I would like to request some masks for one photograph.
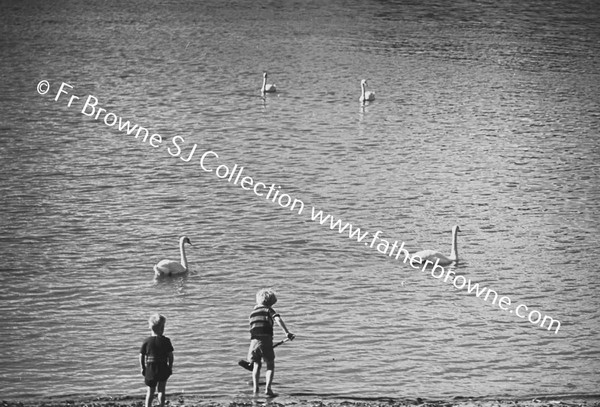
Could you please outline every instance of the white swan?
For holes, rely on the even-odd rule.
[[[361,79],[361,95],[359,99],[360,102],[363,103],[366,101],[371,101],[375,100],[375,93],[370,91],[366,91],[367,82],[364,78],[362,81]]]
[[[273,84],[267,84],[267,74],[266,71],[263,75],[263,82],[261,90],[262,93],[275,93],[276,91],[276,86]]]
[[[155,278],[165,276],[169,276],[182,274],[188,272],[188,264],[184,246],[186,243],[191,245],[190,239],[186,236],[182,236],[179,241],[180,255],[180,262],[165,259],[160,261],[154,266]]]
[[[458,263],[459,260],[457,248],[457,234],[460,230],[459,226],[455,225],[452,230],[452,246],[450,256],[448,257],[441,253],[437,251],[433,250],[423,250],[416,253],[411,256],[411,263],[413,258],[418,257],[420,261],[415,260],[414,262],[424,264],[427,260],[435,264],[437,261],[440,266],[445,266],[454,263]]]

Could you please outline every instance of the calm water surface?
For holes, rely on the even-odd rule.
[[[247,320],[257,288],[273,286],[279,294],[278,310],[298,339],[277,349],[277,391],[288,395],[366,397],[522,396],[597,393],[600,374],[599,256],[600,170],[600,6],[592,1],[421,2],[351,1],[274,2],[214,1],[89,2],[7,1],[1,2],[0,161],[0,285],[3,333],[0,337],[0,380],[4,397],[68,394],[142,394],[143,384],[137,365],[137,351],[147,332],[146,318],[156,310],[168,316],[166,332],[175,346],[175,370],[168,391],[235,396],[249,394],[248,374],[236,365],[247,352]],[[561,321],[556,335],[309,220],[311,205],[413,250],[435,247],[449,253],[451,226],[460,224],[459,251],[462,261],[452,270]],[[198,156],[209,149],[219,153],[219,164],[243,166],[248,175],[305,202],[308,212],[296,214],[201,170]],[[87,95],[97,96],[100,106],[162,135],[165,143],[158,149],[79,113]],[[163,257],[177,257],[177,238],[187,233],[194,245],[187,249],[192,271],[187,277],[153,283],[152,265]],[[170,156],[165,147],[183,136],[188,153],[195,142],[199,152],[189,163]],[[360,78],[367,78],[377,100],[362,108],[358,102]],[[280,91],[262,99],[258,90],[265,70]],[[68,96],[53,98],[63,80],[81,100],[67,107]],[[35,89],[40,80],[49,80],[52,90],[42,97]]]

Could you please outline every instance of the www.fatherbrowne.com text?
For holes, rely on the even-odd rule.
[[[413,268],[430,273],[432,277],[451,285],[458,290],[463,290],[502,310],[548,330],[553,330],[557,334],[561,326],[561,322],[522,303],[515,303],[507,296],[502,296],[492,289],[472,282],[470,278],[465,277],[430,261],[423,262],[416,256],[412,257],[404,247],[406,243],[384,239],[380,230],[373,234],[311,206],[308,211],[304,202],[282,191],[280,186],[272,183],[258,181],[244,171],[244,167],[236,164],[232,166],[221,162],[217,153],[211,150],[198,152],[198,144],[187,145],[183,136],[173,136],[167,144],[160,134],[151,132],[149,129],[129,121],[99,105],[99,100],[94,96],[80,97],[74,94],[72,85],[62,82],[54,97],[54,101],[60,101],[70,108],[74,106],[84,115],[116,129],[155,149],[165,149],[171,157],[178,158],[185,162],[190,162],[195,158],[202,171],[214,174],[217,178],[226,180],[231,184],[253,193],[257,196],[300,215],[309,216],[310,220],[366,246],[389,258],[407,263]],[[50,93],[51,85],[47,80],[41,80],[37,86],[38,93],[44,95]]]

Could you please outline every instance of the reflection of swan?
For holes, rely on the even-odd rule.
[[[459,259],[457,249],[457,234],[460,230],[458,225],[455,225],[452,230],[452,247],[451,252],[449,257],[447,257],[441,253],[437,251],[433,250],[424,250],[413,254],[412,258],[417,257],[421,258],[421,263],[423,263],[427,260],[435,264],[439,260],[438,264],[442,266],[448,265],[452,263],[458,263]],[[418,263],[417,259],[415,259],[415,263]]]
[[[267,84],[267,74],[266,71],[263,75],[263,82],[261,90],[262,93],[272,93],[276,92],[276,86],[273,84]]]
[[[361,81],[361,95],[359,99],[359,101],[364,103],[366,101],[372,101],[376,98],[374,92],[369,92],[371,91],[366,92],[367,81],[364,79],[362,80]]]
[[[188,272],[188,264],[185,252],[184,245],[186,243],[191,245],[189,238],[185,236],[182,236],[179,241],[180,255],[180,262],[165,259],[157,263],[154,267],[155,274],[155,278],[165,276],[169,276],[181,274]]]

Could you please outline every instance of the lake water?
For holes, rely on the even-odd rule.
[[[166,332],[175,346],[175,370],[167,392],[241,397],[250,393],[249,375],[236,364],[248,351],[247,319],[259,287],[274,287],[279,299],[276,307],[297,339],[277,349],[276,392],[303,397],[404,397],[449,398],[455,396],[527,397],[532,395],[597,394],[600,374],[600,284],[598,279],[600,216],[600,5],[591,1],[285,1],[37,1],[0,2],[0,69],[0,280],[2,331],[0,338],[0,384],[5,398],[76,394],[141,395],[145,390],[137,365],[138,349],[148,332],[146,318],[156,310],[167,316]],[[560,332],[548,331],[463,291],[309,219],[312,206],[391,242],[404,242],[409,252],[434,247],[449,255],[452,225],[461,225],[458,240],[461,262],[450,270],[561,322]],[[306,210],[298,214],[201,169],[199,156],[208,150],[220,155],[210,165],[244,166],[245,174],[303,202]],[[89,94],[106,110],[161,135],[163,142],[156,148],[117,129],[80,112]],[[154,283],[152,266],[163,257],[178,258],[177,238],[185,233],[193,241],[187,250],[191,274]],[[196,143],[196,154],[188,163],[167,153],[178,135],[187,154]],[[378,98],[364,107],[357,102],[363,77]],[[265,70],[279,91],[261,98],[259,90]],[[42,79],[50,83],[50,92],[41,96],[35,88]],[[73,86],[55,102],[62,81]]]

